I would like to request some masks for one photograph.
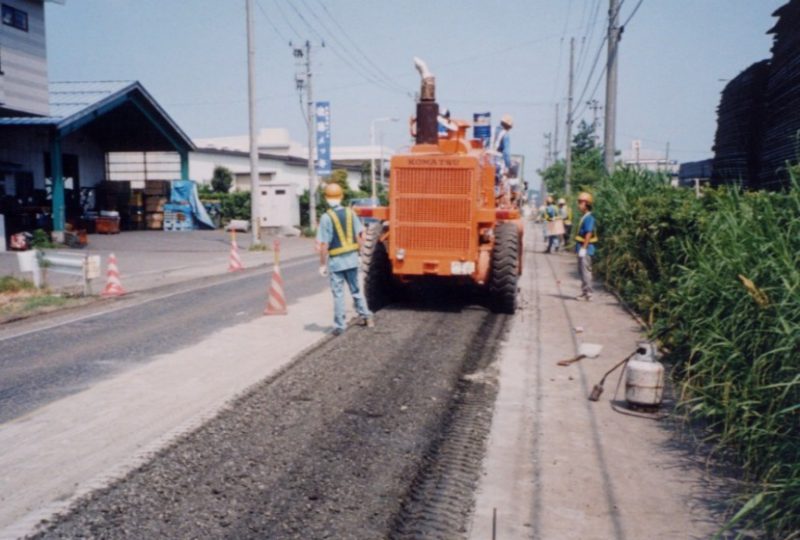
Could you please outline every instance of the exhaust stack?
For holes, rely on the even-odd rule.
[[[426,63],[415,56],[414,61],[415,66],[421,77],[421,83],[420,98],[417,104],[416,121],[417,128],[416,135],[416,144],[438,144],[438,105],[435,100],[435,78],[428,68]]]

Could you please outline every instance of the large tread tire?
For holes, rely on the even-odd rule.
[[[383,225],[379,223],[373,223],[368,226],[361,252],[361,262],[364,275],[364,292],[368,307],[373,311],[379,310],[392,302],[394,298],[392,269],[386,246],[380,239],[383,231]]]
[[[516,224],[506,222],[497,224],[495,231],[495,245],[492,254],[489,284],[488,288],[490,305],[494,312],[499,313],[513,314],[517,307],[519,264],[521,253],[519,237]]]

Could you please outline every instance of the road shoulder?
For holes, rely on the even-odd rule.
[[[173,353],[157,356],[148,363],[96,384],[86,391],[62,399],[0,426],[0,503],[0,538],[15,538],[27,534],[39,521],[65,509],[81,496],[108,484],[144,462],[158,450],[215,415],[233,399],[253,385],[278,372],[304,350],[323,338],[331,309],[330,293],[325,291],[294,301],[289,316],[265,317],[221,330],[192,346]]]
[[[706,502],[709,489],[700,469],[675,447],[674,434],[667,423],[621,415],[610,409],[618,374],[609,377],[599,403],[587,400],[590,390],[606,370],[628,355],[643,337],[640,328],[610,294],[600,290],[591,304],[572,300],[579,292],[573,255],[543,255],[538,230],[527,236],[537,241],[526,253],[526,272],[521,281],[523,307],[515,318],[498,360],[500,386],[469,538],[491,538],[494,509],[498,538],[592,539],[623,538],[708,538],[720,525]],[[575,356],[578,342],[603,344],[603,351],[597,359],[587,359],[567,367],[556,366],[557,361]],[[573,333],[575,327],[583,327],[583,332]]]

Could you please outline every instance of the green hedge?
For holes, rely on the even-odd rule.
[[[758,528],[767,538],[785,538],[800,530],[800,186],[783,193],[743,192],[733,188],[707,191],[699,200],[691,190],[672,188],[658,175],[623,170],[597,185],[595,211],[600,227],[600,247],[597,268],[606,281],[651,323],[654,335],[660,335],[670,351],[680,408],[687,418],[703,426],[715,452],[741,468],[750,491],[729,523]]]

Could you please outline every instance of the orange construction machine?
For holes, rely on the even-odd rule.
[[[518,278],[522,270],[523,227],[519,210],[510,194],[504,177],[496,172],[497,155],[480,141],[467,138],[468,123],[456,120],[448,121],[447,135],[438,134],[439,109],[435,99],[435,79],[421,60],[414,60],[423,81],[415,117],[410,121],[415,144],[407,154],[398,154],[392,157],[388,207],[362,207],[355,209],[359,215],[379,220],[369,226],[361,255],[365,274],[364,288],[370,308],[377,309],[396,299],[405,284],[427,278],[455,280],[465,284],[476,284],[486,289],[491,308],[496,312],[513,313],[517,305]]]

